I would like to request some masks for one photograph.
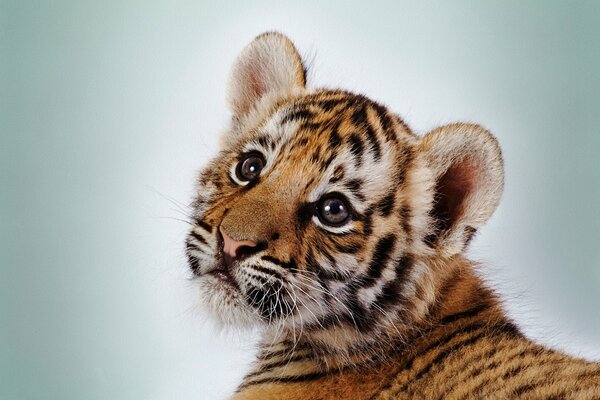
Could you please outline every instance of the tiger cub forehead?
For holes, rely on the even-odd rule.
[[[233,129],[239,132],[226,149],[236,154],[261,153],[266,159],[263,182],[279,180],[290,191],[295,189],[308,193],[307,201],[313,202],[327,192],[336,191],[349,194],[357,210],[364,211],[367,197],[388,191],[402,180],[403,170],[412,157],[413,149],[417,143],[417,138],[397,115],[390,112],[383,106],[363,96],[339,90],[322,90],[299,96],[262,111],[262,118],[254,117],[252,123],[241,124]],[[230,177],[235,181],[235,171],[231,168]]]

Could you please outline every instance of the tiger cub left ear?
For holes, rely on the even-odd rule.
[[[446,256],[452,256],[463,251],[477,229],[487,221],[498,205],[503,189],[504,177],[501,151],[497,141],[490,133],[478,125],[470,124],[450,124],[436,129],[424,136],[420,144],[420,150],[424,156],[433,176],[432,189],[431,193],[433,197],[429,214],[432,222],[428,235],[424,241]]]
[[[235,117],[242,117],[250,111],[260,99],[268,95],[274,101],[286,98],[297,90],[306,87],[306,75],[301,58],[292,41],[284,35],[276,32],[267,32],[258,36],[242,50],[231,69],[228,86],[228,101]]]

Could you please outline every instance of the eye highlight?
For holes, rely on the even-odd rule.
[[[331,194],[322,198],[316,205],[316,213],[320,221],[325,224],[330,226],[337,227],[344,225],[350,220],[350,209],[345,198],[339,194]]]
[[[243,155],[237,165],[235,172],[237,178],[241,181],[252,181],[256,179],[260,174],[265,165],[265,160],[261,153],[253,152]]]

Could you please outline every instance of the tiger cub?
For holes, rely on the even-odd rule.
[[[230,74],[228,100],[234,118],[221,139],[221,152],[199,173],[191,231],[185,249],[204,304],[226,326],[261,326],[265,332],[257,360],[236,391],[232,399],[380,399],[555,398],[600,399],[600,364],[577,359],[530,342],[508,318],[493,293],[474,272],[474,265],[463,255],[468,242],[496,209],[503,190],[503,161],[498,143],[490,133],[478,125],[463,123],[444,125],[421,137],[414,134],[403,120],[382,105],[363,96],[340,90],[307,88],[306,71],[293,42],[277,32],[259,35],[239,54]]]

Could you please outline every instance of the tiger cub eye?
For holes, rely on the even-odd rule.
[[[317,212],[318,216],[323,223],[333,226],[340,226],[344,224],[349,220],[350,214],[349,208],[346,203],[342,198],[335,196],[323,198],[317,208]]]
[[[251,153],[242,158],[238,164],[236,171],[237,178],[243,181],[251,181],[256,179],[260,174],[265,164],[264,158],[260,154],[256,153]]]

